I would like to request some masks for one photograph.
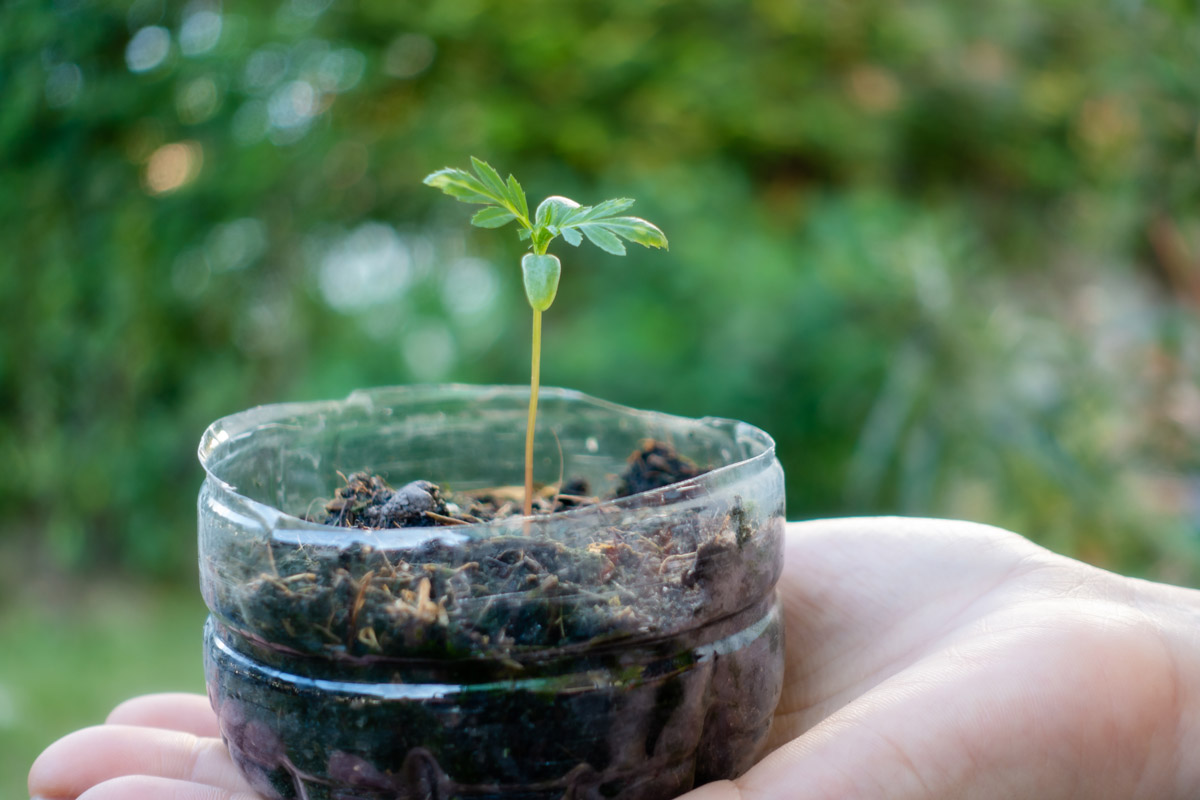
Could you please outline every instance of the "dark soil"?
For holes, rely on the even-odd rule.
[[[740,579],[737,554],[741,518],[739,509],[716,509],[717,519],[694,518],[666,526],[656,519],[643,530],[603,528],[604,538],[574,546],[545,537],[506,535],[449,544],[436,539],[391,555],[364,544],[344,548],[334,565],[309,549],[275,554],[274,574],[262,574],[248,585],[248,596],[239,603],[262,639],[295,651],[344,658],[403,657],[509,657],[528,651],[662,631],[718,600],[729,603]],[[522,487],[488,489],[445,497],[437,485],[419,479],[394,489],[379,476],[361,472],[350,475],[314,522],[359,529],[449,527],[503,519],[521,514]],[[648,441],[631,456],[616,497],[666,486],[701,475],[702,471],[662,442]],[[540,490],[534,502],[535,515],[603,505],[582,480]]]
[[[743,607],[773,579],[775,565],[741,552],[751,528],[741,504],[704,503],[688,514],[663,517],[650,509],[619,527],[605,525],[601,515],[578,527],[591,537],[581,540],[564,517],[564,536],[532,535],[516,524],[498,535],[481,538],[431,537],[410,548],[382,550],[360,541],[335,548],[273,546],[264,569],[226,587],[231,594],[214,600],[232,627],[273,650],[341,660],[483,658],[507,660],[551,648],[582,646],[606,639],[665,635],[694,626],[697,615],[714,620]],[[355,472],[314,521],[356,529],[454,527],[520,515],[522,488],[489,489],[446,497],[435,484],[418,480],[393,489],[379,476]],[[677,484],[676,497],[697,489],[686,482],[704,472],[661,441],[646,441],[631,457],[617,491],[628,494]],[[608,501],[592,496],[584,483],[576,481],[539,491],[534,514],[577,509],[602,515]]]
[[[613,498],[597,498],[581,480],[541,488],[534,503],[535,516],[578,509],[550,531],[502,523],[498,534],[474,539],[463,526],[521,516],[522,487],[445,495],[435,484],[417,480],[394,489],[376,474],[352,473],[312,521],[353,529],[442,528],[438,536],[416,537],[411,547],[375,548],[362,535],[339,546],[275,542],[263,553],[246,544],[244,579],[217,583],[210,604],[220,620],[213,632],[231,643],[227,652],[209,647],[209,685],[231,753],[262,794],[286,800],[376,800],[474,798],[666,800],[703,781],[736,776],[748,766],[767,730],[782,676],[782,648],[770,593],[778,574],[782,510],[744,504],[740,497],[718,501],[689,480],[704,472],[664,443],[648,440],[632,454]],[[353,692],[370,682],[473,686],[450,697],[361,698]],[[668,492],[636,500],[636,514],[607,515],[612,500],[666,487]],[[343,690],[320,692],[310,678],[345,681]],[[666,515],[657,508],[679,499],[692,501]]]
[[[506,518],[520,513],[524,487],[502,487],[461,493],[452,498],[444,497],[438,485],[419,479],[393,490],[381,476],[358,472],[346,478],[333,499],[324,505],[325,514],[311,519],[322,524],[351,528],[380,529],[481,523]],[[663,442],[647,439],[630,457],[613,499],[658,489],[702,475],[704,471]],[[534,515],[547,514],[602,503],[601,498],[592,496],[587,481],[575,477],[559,487],[545,487],[536,493],[533,503]]]

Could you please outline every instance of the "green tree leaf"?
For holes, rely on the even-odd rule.
[[[507,200],[507,186],[495,169],[485,162],[471,155],[471,161],[474,168],[482,183],[490,190],[498,200]]]
[[[643,219],[629,216],[605,219],[600,224],[616,235],[647,247],[660,248],[667,248],[668,244],[666,236],[658,227]]]
[[[440,189],[445,193],[462,202],[471,203],[491,204],[496,203],[501,199],[490,194],[488,189],[479,179],[463,170],[452,168],[444,168],[428,175],[423,182],[427,185]]]
[[[618,198],[607,200],[592,207],[581,207],[572,220],[586,221],[612,217],[627,209],[634,204],[635,200],[627,198]]]
[[[616,255],[624,255],[626,251],[624,246],[616,235],[598,223],[578,225],[578,229],[594,244],[607,252]]]
[[[540,227],[561,227],[565,220],[569,219],[582,208],[576,201],[560,196],[551,196],[543,200],[536,210],[535,223]]]
[[[472,217],[471,224],[483,228],[497,228],[502,226],[515,219],[516,215],[504,208],[497,206],[490,206],[481,210]]]
[[[528,218],[529,211],[526,196],[521,186],[514,176],[510,174],[507,180],[508,195],[519,215],[524,218]]]

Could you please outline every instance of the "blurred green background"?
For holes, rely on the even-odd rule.
[[[625,194],[671,237],[669,254],[632,249],[625,259],[560,246],[565,278],[546,320],[543,380],[639,407],[747,419],[775,435],[788,477],[790,516],[896,513],[963,517],[1010,527],[1057,550],[1115,570],[1181,583],[1200,584],[1200,92],[1195,72],[1200,11],[1182,0],[1007,0],[995,3],[610,0],[605,3],[371,0],[285,0],[281,2],[8,0],[0,19],[0,475],[0,794],[20,797],[29,760],[56,735],[99,719],[122,696],[158,688],[201,689],[194,559],[195,443],[210,420],[261,402],[339,397],[360,386],[433,381],[520,383],[527,380],[528,316],[520,289],[516,233],[468,230],[469,209],[420,184],[425,173],[478,156],[519,177],[533,200],[560,193],[586,203]]]

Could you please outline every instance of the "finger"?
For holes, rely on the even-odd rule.
[[[57,798],[72,798],[89,788],[118,777],[141,775],[189,781],[233,792],[251,792],[250,787],[240,775],[220,740],[181,732],[119,725],[104,725],[77,731],[52,744],[34,763],[29,775],[30,795]]]
[[[203,695],[182,693],[167,693],[136,697],[119,704],[109,715],[105,724],[152,727],[184,732],[203,737],[219,737],[219,732],[216,717],[207,698]]]
[[[178,780],[146,776],[126,776],[107,781],[84,792],[77,800],[263,800],[259,795],[245,792],[240,792]]]

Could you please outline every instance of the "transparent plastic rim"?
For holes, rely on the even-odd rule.
[[[528,386],[457,384],[424,384],[355,390],[344,399],[262,405],[222,417],[210,424],[201,438],[196,454],[206,474],[206,483],[254,515],[272,531],[288,530],[297,544],[325,544],[349,541],[347,534],[366,533],[309,521],[242,494],[220,476],[216,470],[228,448],[267,425],[294,425],[294,417],[337,412],[348,407],[390,407],[452,393],[464,394],[480,402],[499,397],[528,401]],[[761,448],[757,454],[711,469],[695,479],[605,502],[604,509],[616,510],[656,506],[668,509],[673,501],[664,498],[698,482],[730,483],[750,477],[768,468],[775,462],[775,442],[766,432],[748,423],[720,417],[693,418],[637,409],[606,401],[575,390],[542,386],[539,397],[585,404],[622,416],[727,429],[736,444]],[[434,538],[463,541],[494,535],[488,531],[511,530],[512,526],[549,520],[549,514],[530,518],[518,517],[471,525],[370,531],[372,544],[384,547],[409,547]],[[598,512],[595,506],[555,512],[554,520],[585,518]]]

